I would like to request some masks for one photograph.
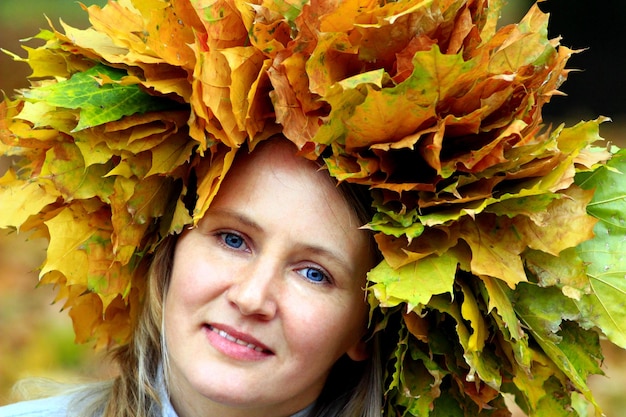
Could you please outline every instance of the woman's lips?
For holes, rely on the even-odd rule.
[[[228,326],[219,324],[205,324],[207,338],[213,347],[227,356],[241,360],[257,360],[266,358],[274,353],[269,348],[253,337],[247,334],[238,331]]]

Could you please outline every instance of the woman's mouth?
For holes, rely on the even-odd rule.
[[[209,329],[224,338],[230,341],[254,350],[258,352],[263,352],[264,349],[251,343],[245,341],[237,338],[231,335],[225,331],[221,330],[209,325]]]
[[[241,360],[258,360],[266,358],[274,353],[261,343],[249,335],[241,333],[225,325],[218,325],[218,326],[207,324],[205,326],[207,338],[213,347],[227,356]]]

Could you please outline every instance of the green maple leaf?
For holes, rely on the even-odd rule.
[[[451,292],[458,261],[452,252],[446,252],[440,256],[432,255],[416,262],[394,269],[384,260],[367,274],[369,281],[373,283],[371,289],[379,300],[386,306],[394,306],[406,301],[410,309],[427,304],[433,295]],[[419,279],[422,277],[429,277],[429,279]]]
[[[582,297],[577,303],[587,325],[599,327],[610,340],[621,347],[626,349],[626,255],[626,150],[621,150],[612,158],[607,167],[602,167],[590,173],[579,174],[576,181],[584,188],[596,188],[595,196],[588,207],[588,212],[599,220],[594,229],[596,237],[577,246],[579,255],[588,265],[587,271],[592,289],[591,293]]]
[[[586,383],[587,377],[591,374],[602,374],[599,364],[601,357],[598,336],[594,331],[581,329],[573,322],[579,319],[579,312],[574,300],[564,299],[560,290],[553,287],[541,288],[533,284],[522,283],[517,286],[515,308],[518,315],[525,326],[545,353],[554,363],[569,379],[574,386],[584,395],[586,399],[595,405],[591,392]]]
[[[79,123],[73,130],[74,132],[118,120],[125,116],[152,111],[162,110],[174,107],[173,103],[168,100],[149,95],[136,84],[126,85],[119,83],[101,83],[97,79],[108,78],[114,81],[118,81],[128,74],[124,71],[105,66],[100,64],[86,71],[77,73],[67,80],[58,83],[29,90],[23,93],[26,99],[45,102],[49,105],[64,108],[80,110]]]

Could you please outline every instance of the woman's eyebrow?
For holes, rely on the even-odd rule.
[[[327,259],[341,268],[348,274],[352,274],[355,268],[348,260],[341,256],[337,255],[336,251],[321,246],[315,245],[311,245],[303,244],[302,249],[308,252]]]
[[[209,215],[221,218],[228,218],[246,226],[255,230],[255,231],[262,232],[264,229],[256,222],[244,213],[238,211],[225,208],[212,208],[206,213]]]

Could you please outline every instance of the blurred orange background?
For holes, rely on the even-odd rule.
[[[40,376],[63,380],[75,378],[96,378],[111,372],[105,360],[89,346],[74,345],[70,318],[64,313],[60,313],[62,302],[51,305],[56,293],[52,287],[35,288],[38,282],[36,270],[42,260],[45,242],[29,240],[27,235],[0,230],[0,335],[0,405],[8,403],[10,388],[17,380],[31,376]],[[0,0],[0,47],[21,56],[25,55],[18,40],[35,35],[40,28],[47,28],[46,14],[59,29],[58,20],[62,15],[64,21],[76,27],[85,27],[88,23],[84,12],[76,0],[27,0],[27,8],[24,0]],[[626,399],[622,394],[626,381],[626,352],[607,344],[605,348],[606,361],[604,367],[608,377],[593,377],[591,383],[600,404],[608,416],[619,416],[626,407]],[[554,100],[552,117],[566,119],[594,118],[601,114],[611,116],[615,122],[603,128],[603,136],[624,146],[622,106],[617,110],[611,107],[597,109],[589,105],[591,99],[583,97]],[[28,85],[29,69],[25,63],[14,62],[7,54],[0,54],[0,88],[10,97],[14,90]],[[528,9],[530,2],[525,0],[510,0],[503,21],[515,21]],[[572,75],[585,83],[593,85],[599,78],[585,78],[585,73]],[[598,91],[597,94],[624,97],[615,91]],[[0,157],[0,176],[5,172],[7,161]],[[85,0],[85,4],[106,4],[105,0]],[[593,65],[606,65],[607,60],[597,57]],[[615,88],[622,87],[621,79],[616,78]],[[552,10],[553,16],[559,17],[559,10]],[[558,6],[559,0],[545,3]],[[574,99],[570,107],[566,107],[569,99]],[[590,27],[596,34],[598,27]],[[564,44],[579,47],[586,45]],[[591,43],[593,36],[590,31],[589,38]],[[569,81],[564,86],[567,93]],[[620,56],[626,56],[622,50]],[[619,45],[624,45],[624,38]]]

